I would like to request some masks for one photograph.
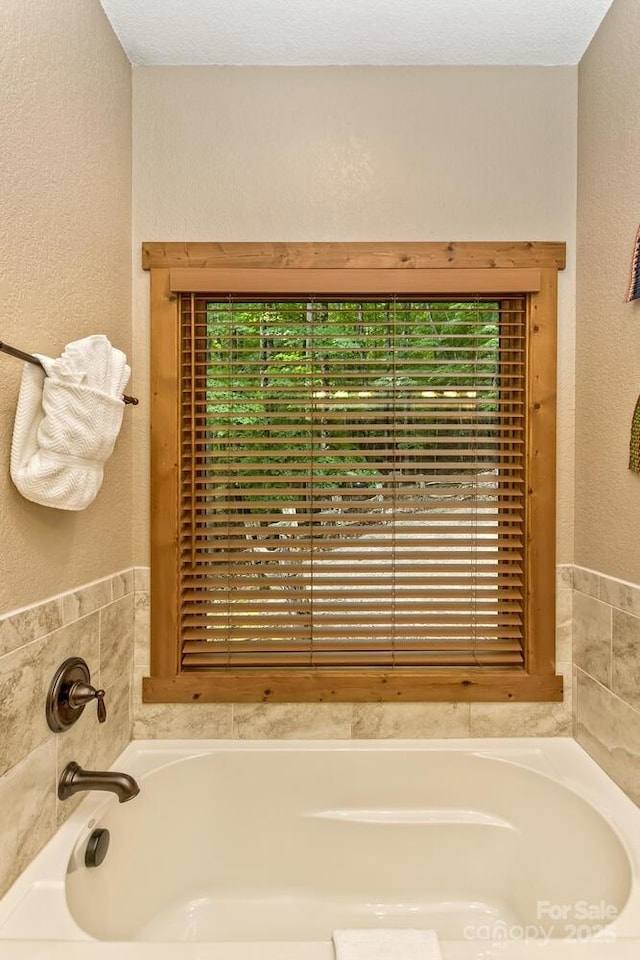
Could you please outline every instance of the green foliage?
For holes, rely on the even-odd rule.
[[[364,484],[372,490],[403,480],[421,483],[430,469],[448,462],[446,444],[455,438],[457,448],[474,442],[469,433],[469,411],[483,421],[486,436],[497,402],[499,312],[497,303],[310,302],[312,303],[210,303],[207,308],[206,439],[212,473],[212,498],[226,499],[231,489],[255,513],[263,501],[287,503],[311,488],[329,494]]]

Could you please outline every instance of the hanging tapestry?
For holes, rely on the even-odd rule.
[[[627,298],[627,303],[640,298],[640,227],[635,240],[630,283]]]
[[[636,473],[640,473],[640,397],[636,403],[632,420],[629,463],[629,469]]]

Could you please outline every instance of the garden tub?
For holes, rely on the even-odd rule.
[[[573,740],[558,739],[496,740],[289,742],[190,741],[132,742],[113,767],[133,775],[142,787],[139,796],[121,805],[112,795],[90,794],[0,903],[0,953],[21,941],[75,942],[86,950],[93,941],[141,946],[160,957],[160,944],[207,945],[193,956],[331,958],[331,931],[345,927],[423,927],[437,930],[445,958],[486,956],[493,943],[518,945],[554,946],[554,957],[571,944],[592,945],[586,956],[613,957],[612,945],[640,937],[640,812]],[[104,862],[96,869],[84,866],[87,841],[96,828],[109,830],[110,845]]]

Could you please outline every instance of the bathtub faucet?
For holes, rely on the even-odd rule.
[[[112,792],[116,794],[120,803],[125,802],[135,797],[140,791],[138,784],[129,774],[107,771],[92,771],[84,770],[75,762],[70,762],[62,772],[58,786],[58,796],[61,801],[69,798],[78,792],[95,790]]]

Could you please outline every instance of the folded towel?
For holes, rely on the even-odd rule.
[[[437,936],[434,930],[394,929],[346,929],[334,931],[333,936],[336,960],[442,960]]]
[[[11,478],[21,494],[31,501],[53,508],[76,511],[86,508],[95,498],[102,484],[104,464],[111,454],[121,426],[124,407],[122,395],[131,373],[123,353],[112,347],[106,336],[96,335],[68,344],[61,357],[55,360],[36,354],[46,372],[32,364],[25,364],[16,413],[11,453]]]

